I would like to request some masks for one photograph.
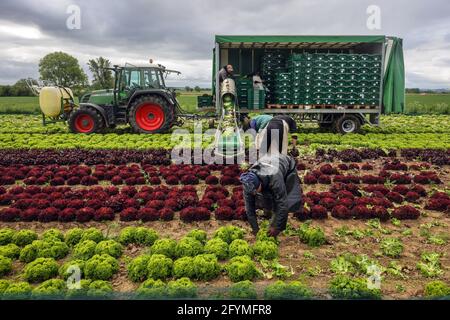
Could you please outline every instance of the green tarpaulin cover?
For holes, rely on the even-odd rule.
[[[391,50],[388,59],[385,63],[387,64],[383,82],[383,106],[384,108],[383,113],[387,114],[392,113],[403,113],[405,104],[405,74],[402,43],[402,39],[396,38],[391,38],[393,41]]]
[[[370,36],[292,36],[288,35],[272,36],[263,36],[257,35],[253,36],[249,35],[239,36],[217,35],[216,34],[215,39],[217,43],[227,43],[244,42],[248,43],[255,42],[290,42],[294,43],[309,42],[360,42],[364,43],[371,42],[385,42],[385,36],[378,35]]]

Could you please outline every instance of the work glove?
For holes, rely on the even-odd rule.
[[[269,235],[267,236],[273,237],[277,237],[280,232],[280,231],[273,227],[269,227],[271,228],[269,229],[267,234]]]

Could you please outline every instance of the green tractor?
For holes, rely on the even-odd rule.
[[[161,133],[166,132],[174,125],[178,123],[177,116],[181,111],[174,91],[165,86],[164,78],[169,73],[181,73],[177,71],[168,70],[162,65],[156,64],[140,67],[127,64],[123,67],[114,66],[113,70],[115,75],[114,88],[89,92],[82,96],[78,108],[73,108],[67,116],[67,120],[71,131],[75,133],[91,133],[100,132],[106,128],[113,128],[117,125],[129,123],[134,131],[140,133]]]

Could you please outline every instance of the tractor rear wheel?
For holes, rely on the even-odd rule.
[[[167,132],[170,128],[174,120],[174,111],[172,106],[164,99],[158,96],[152,96],[142,96],[136,99],[129,108],[128,117],[128,121],[135,132],[144,133],[158,133]]]
[[[83,109],[78,109],[70,113],[68,120],[70,131],[74,133],[84,133],[89,134],[101,131],[104,127],[104,122],[102,116],[95,110],[91,108],[81,108]]]

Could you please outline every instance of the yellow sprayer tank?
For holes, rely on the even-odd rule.
[[[70,88],[48,87],[43,87],[40,91],[39,96],[39,100],[40,108],[42,112],[45,116],[52,117],[56,117],[60,115],[64,110],[65,101],[71,100],[73,98],[73,94]]]

